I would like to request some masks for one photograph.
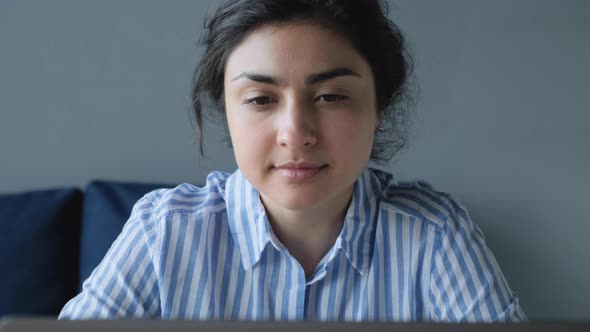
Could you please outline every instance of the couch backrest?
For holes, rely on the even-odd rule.
[[[66,302],[80,291],[82,283],[100,262],[126,222],[136,201],[149,192],[158,188],[172,187],[172,185],[128,183],[105,181],[92,181],[87,187],[85,193],[76,188],[65,188],[10,194],[0,194],[0,316],[37,315],[52,316],[57,315]]]
[[[13,315],[52,315],[59,311],[65,302],[77,292],[79,240],[83,193],[75,188],[66,188],[14,194],[0,194],[0,316]]]

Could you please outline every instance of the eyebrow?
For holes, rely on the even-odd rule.
[[[361,75],[354,71],[348,68],[343,67],[339,67],[334,69],[318,73],[312,74],[306,77],[305,82],[308,85],[319,83],[327,80],[342,76],[350,76],[361,77]],[[244,72],[239,75],[233,78],[232,81],[235,81],[239,79],[244,78],[257,82],[274,85],[282,85],[281,81],[274,77],[269,75],[257,73],[248,72]]]

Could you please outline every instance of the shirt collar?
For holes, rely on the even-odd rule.
[[[248,270],[260,260],[263,250],[269,242],[279,251],[284,248],[273,233],[264,208],[259,197],[259,193],[242,174],[239,169],[228,178],[224,194],[228,213],[228,220],[230,231],[240,251],[244,268]],[[378,214],[378,208],[381,189],[381,184],[378,178],[368,167],[363,172],[354,185],[352,198],[345,219],[343,228],[334,245],[321,263],[323,270],[335,257],[339,250],[343,250],[348,260],[357,271],[363,275],[368,272],[370,258],[372,254],[374,233],[374,228]]]
[[[357,271],[363,275],[368,272],[370,260],[372,253],[374,241],[374,231],[377,220],[381,188],[381,184],[379,180],[368,167],[366,168],[357,180],[354,185],[352,198],[346,215],[342,231],[337,239],[333,249],[342,249],[349,261]]]
[[[265,210],[259,198],[259,193],[249,182],[238,169],[227,180],[224,196],[227,208],[229,228],[235,242],[240,250],[243,266],[247,270],[259,261],[263,250],[270,240],[271,236],[269,232],[270,227]]]

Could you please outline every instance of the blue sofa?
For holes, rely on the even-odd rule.
[[[17,193],[0,193],[0,317],[13,316],[56,316],[67,301],[81,290],[81,283],[87,278],[103,257],[127,220],[135,202],[148,192],[158,188],[170,188],[174,185],[129,183],[102,181],[92,181],[84,191],[77,188],[65,188]]]

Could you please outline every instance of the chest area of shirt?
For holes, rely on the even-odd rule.
[[[410,320],[421,312],[421,304],[424,300],[426,278],[404,261],[397,262],[395,258],[376,255],[372,256],[368,273],[362,274],[353,267],[342,250],[331,263],[318,270],[312,278],[305,279],[302,269],[294,259],[274,249],[266,251],[257,264],[246,271],[239,263],[239,253],[234,250],[226,256],[229,260],[206,264],[192,270],[179,270],[176,276],[171,275],[172,280],[162,283],[175,286],[161,290],[162,304],[162,313],[165,318],[270,320],[276,319],[287,320],[313,319],[318,320]]]
[[[427,273],[431,261],[432,237],[427,230],[402,218],[394,218],[398,222],[377,223],[374,234],[365,245],[357,258],[351,257],[351,251],[338,250],[331,261],[318,268],[311,278],[306,279],[300,265],[287,252],[282,251],[267,243],[255,264],[248,268],[244,268],[242,251],[227,227],[196,227],[193,235],[189,228],[183,231],[170,229],[169,234],[185,234],[186,241],[181,245],[170,243],[165,246],[170,251],[163,250],[159,272],[162,313],[165,318],[218,319],[272,319],[371,320],[408,319],[420,312],[426,291]],[[361,273],[351,262],[356,262],[356,267],[367,266]]]

